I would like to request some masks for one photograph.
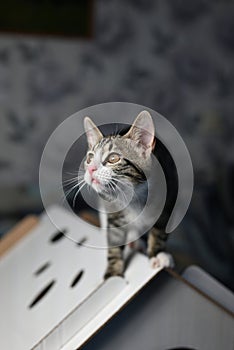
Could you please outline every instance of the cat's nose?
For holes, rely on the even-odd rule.
[[[96,169],[98,168],[94,165],[90,165],[88,168],[89,174],[92,175],[94,171],[98,170]]]

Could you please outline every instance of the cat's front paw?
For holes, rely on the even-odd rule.
[[[123,272],[124,268],[124,264],[122,260],[118,260],[113,264],[111,264],[108,266],[106,271],[104,277],[105,280],[109,278],[114,276],[118,276],[122,277],[124,276]]]
[[[172,268],[175,266],[173,258],[171,254],[163,252],[159,252],[155,257],[150,258],[150,264],[153,269],[164,268],[170,267]]]
[[[106,272],[104,276],[104,280],[106,280],[111,277],[117,276],[122,277],[124,277],[124,274],[123,273],[119,274],[121,273],[117,274],[112,274],[111,272],[107,271]]]

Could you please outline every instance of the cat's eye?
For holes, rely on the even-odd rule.
[[[88,164],[90,164],[94,156],[94,155],[90,153],[90,154],[87,155],[86,162]]]
[[[120,156],[116,153],[111,153],[113,154],[110,154],[107,160],[108,162],[112,164],[116,163],[120,160]]]

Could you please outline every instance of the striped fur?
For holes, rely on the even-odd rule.
[[[116,275],[122,276],[124,271],[123,248],[126,243],[128,233],[125,227],[137,214],[134,198],[126,208],[122,209],[117,207],[110,211],[111,205],[118,192],[122,193],[123,202],[130,184],[136,193],[141,193],[137,200],[144,207],[147,189],[147,184],[146,180],[151,170],[152,158],[152,154],[155,154],[164,171],[167,185],[167,192],[166,201],[162,212],[159,218],[148,234],[148,248],[147,250],[149,257],[153,257],[159,252],[165,249],[165,243],[168,235],[164,231],[173,209],[176,200],[178,188],[178,183],[176,167],[172,158],[164,145],[158,139],[155,146],[154,127],[152,119],[148,112],[141,112],[136,119],[130,129],[122,135],[119,134],[115,135],[103,136],[100,131],[90,119],[86,117],[85,126],[89,147],[87,154],[91,154],[92,160],[90,164],[85,163],[86,172],[85,175],[85,180],[100,196],[105,201],[102,203],[110,213],[107,216],[108,262],[105,278]],[[115,163],[110,163],[110,156],[119,160]],[[95,167],[96,170],[90,175],[90,165]]]

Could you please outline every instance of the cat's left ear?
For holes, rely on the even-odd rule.
[[[126,135],[124,135],[125,138],[129,138],[133,140],[142,146],[146,151],[150,151],[151,152],[155,145],[155,138],[154,140],[155,132],[154,124],[150,113],[147,111],[142,111],[136,118],[133,124],[130,129]]]
[[[85,117],[84,120],[84,128],[86,133],[88,144],[91,150],[103,137],[102,133],[101,132],[91,119],[89,117]]]

